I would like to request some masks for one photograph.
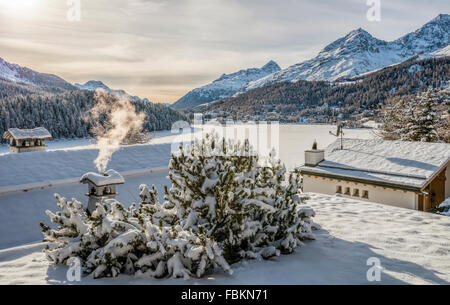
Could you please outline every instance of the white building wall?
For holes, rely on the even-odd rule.
[[[308,192],[319,193],[331,195],[335,195],[336,193],[337,186],[342,186],[342,196],[345,197],[357,200],[375,202],[393,206],[417,210],[418,206],[416,193],[408,191],[397,190],[353,182],[340,181],[332,179],[313,176],[309,176],[303,175],[303,191]],[[350,188],[350,196],[344,194],[346,186]],[[359,197],[352,196],[355,189],[359,189]],[[368,190],[368,199],[362,197],[363,191]]]

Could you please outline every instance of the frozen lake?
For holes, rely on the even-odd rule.
[[[330,131],[335,132],[337,127],[333,125],[291,125],[279,125],[279,136],[280,158],[286,164],[288,168],[292,168],[296,166],[304,163],[304,150],[310,149],[314,141],[317,140],[319,148],[324,148],[337,139],[334,136],[329,134]],[[94,139],[64,139],[48,141],[48,146],[47,150],[76,149],[88,149],[95,148]],[[369,139],[375,137],[372,129],[344,129],[344,137],[351,138],[356,138]],[[177,137],[169,131],[160,131],[155,134],[155,138],[149,143],[156,144],[169,143]],[[9,151],[8,145],[0,145],[0,157]],[[165,166],[166,164],[160,165]]]

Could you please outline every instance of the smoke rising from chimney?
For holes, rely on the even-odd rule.
[[[106,171],[109,162],[113,153],[120,149],[122,141],[130,134],[141,132],[145,118],[145,112],[137,113],[134,106],[128,98],[113,97],[100,91],[96,91],[94,97],[96,104],[89,112],[96,123],[93,129],[93,131],[97,139],[96,145],[99,151],[98,157],[93,161],[98,171],[102,173]],[[104,121],[103,128],[101,122]]]

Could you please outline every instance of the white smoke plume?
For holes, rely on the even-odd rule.
[[[97,138],[97,146],[99,153],[97,157],[94,161],[98,171],[102,173],[106,171],[109,162],[113,153],[119,150],[124,139],[130,134],[140,132],[143,126],[145,117],[145,112],[137,113],[134,106],[129,99],[113,97],[102,92],[96,92],[95,95],[96,104],[89,112],[96,123],[93,131]],[[105,120],[104,127],[100,124],[101,120]]]

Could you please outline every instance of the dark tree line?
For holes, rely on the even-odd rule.
[[[76,90],[58,94],[43,93],[25,94],[11,94],[7,96],[0,96],[0,136],[9,128],[33,128],[41,126],[47,128],[54,138],[67,138],[88,137],[93,136],[93,128],[97,123],[88,112],[95,105],[94,92]],[[146,116],[143,128],[146,131],[153,131],[170,129],[173,122],[186,119],[183,115],[163,105],[139,101],[133,102],[138,112],[144,111]],[[114,96],[109,97],[114,100]]]
[[[223,100],[211,105],[208,110],[220,110],[229,112],[252,113],[259,113],[271,108],[263,107],[263,105],[273,105],[278,112],[285,113],[306,110],[326,104],[330,106],[335,106],[345,109],[345,113],[359,113],[366,109],[375,109],[384,104],[389,97],[410,95],[425,91],[429,88],[439,88],[449,81],[450,75],[450,57],[419,60],[411,60],[395,66],[388,67],[360,78],[331,83],[323,81],[305,81],[276,83],[252,90],[234,98]]]

